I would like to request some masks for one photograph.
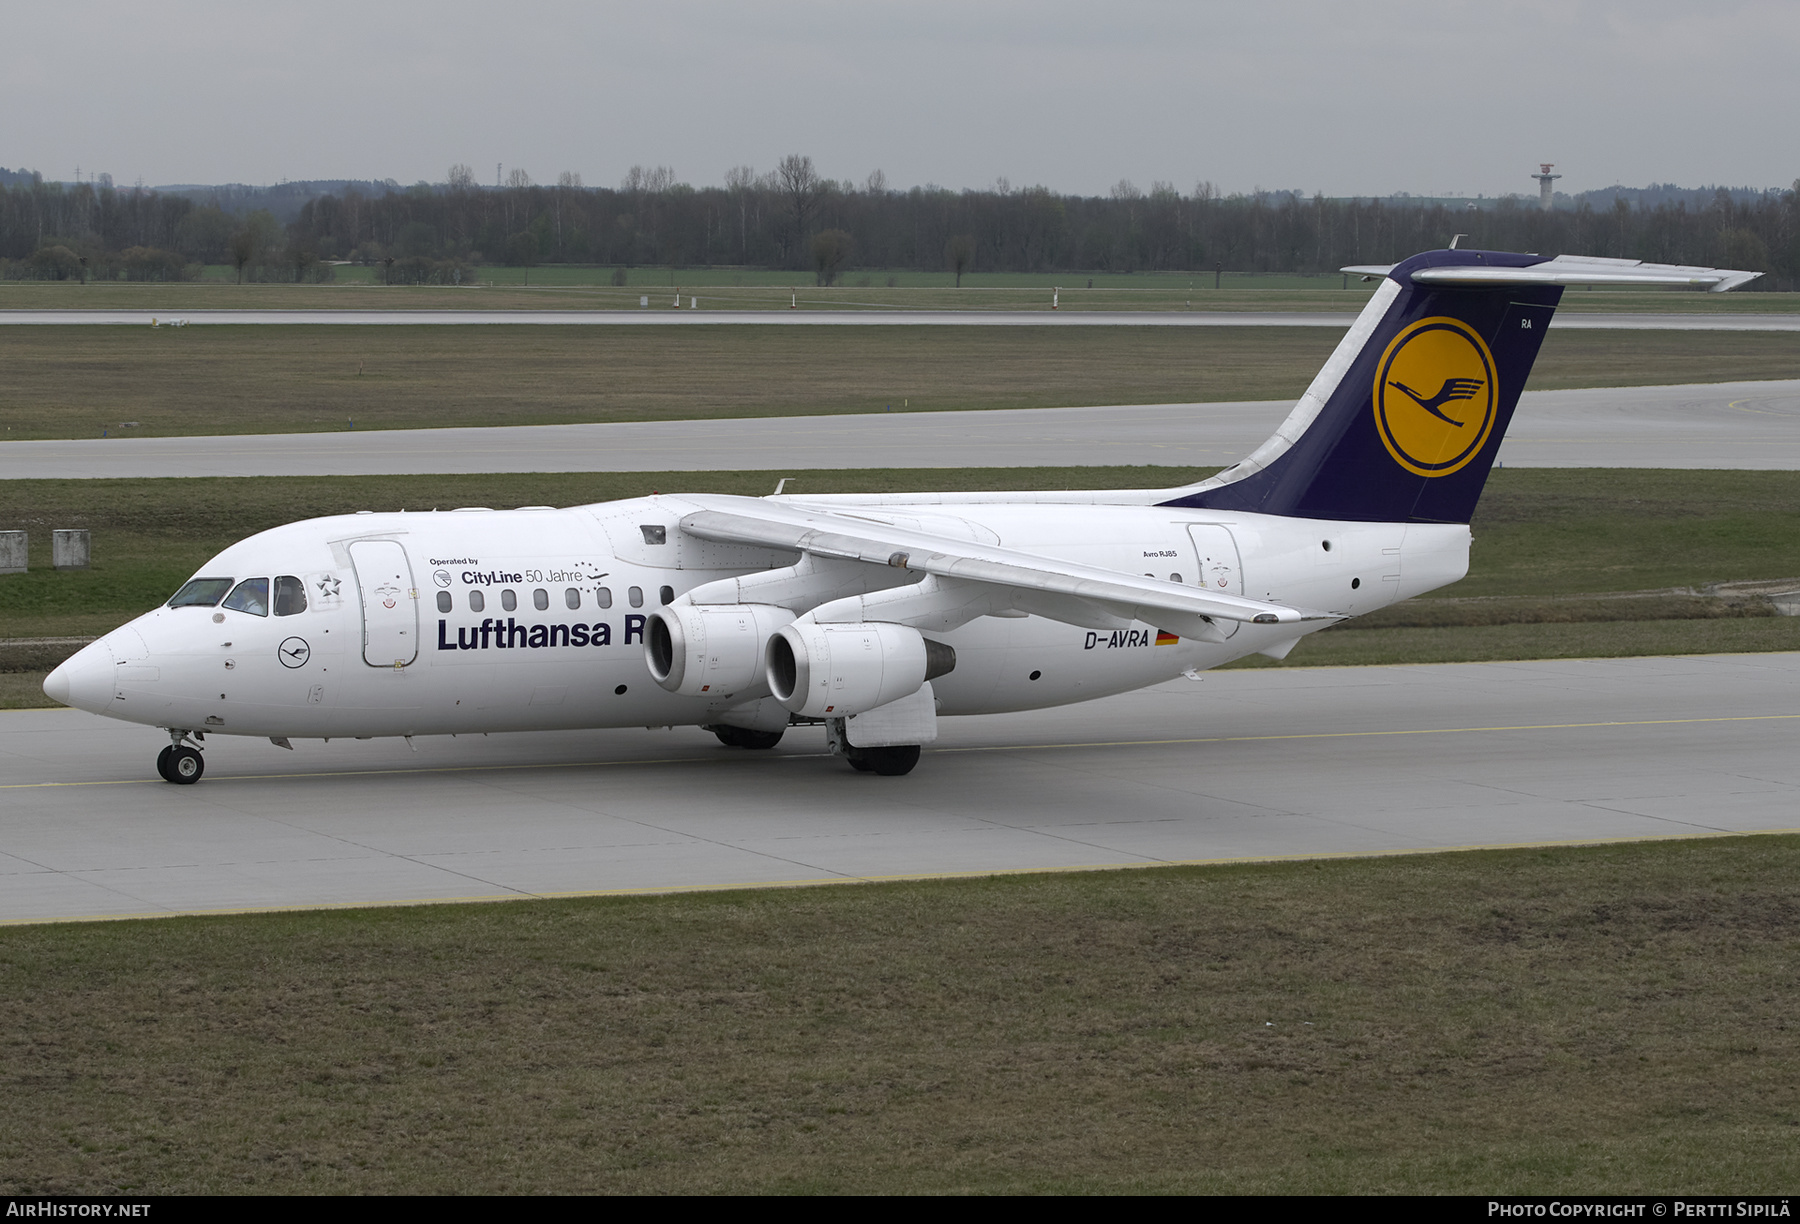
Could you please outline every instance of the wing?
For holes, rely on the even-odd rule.
[[[795,550],[821,558],[853,561],[923,573],[966,592],[978,590],[986,597],[976,615],[1008,611],[1025,612],[1092,628],[1109,620],[1140,621],[1192,638],[1215,638],[1214,619],[1268,625],[1342,619],[1336,615],[1210,592],[1200,588],[1071,563],[1001,547],[902,528],[799,506],[777,505],[746,499],[742,508],[697,511],[679,521],[682,532],[708,541]]]

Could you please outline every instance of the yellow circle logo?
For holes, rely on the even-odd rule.
[[[1383,443],[1396,462],[1413,473],[1431,478],[1458,472],[1479,452],[1491,432],[1497,405],[1493,356],[1479,335],[1462,322],[1448,317],[1433,317],[1410,325],[1391,342],[1378,365],[1373,392],[1375,421]]]

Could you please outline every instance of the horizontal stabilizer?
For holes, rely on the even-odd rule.
[[[1656,264],[1633,260],[1572,256],[1560,256],[1522,267],[1479,266],[1417,267],[1410,274],[1410,281],[1418,285],[1483,288],[1510,285],[1686,287],[1724,293],[1759,277],[1763,273],[1693,266]],[[1387,277],[1397,265],[1360,265],[1341,268],[1343,273],[1372,277]]]

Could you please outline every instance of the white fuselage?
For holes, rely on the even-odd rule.
[[[297,523],[256,535],[224,551],[195,576],[227,579],[295,577],[306,585],[306,607],[283,615],[210,606],[159,607],[88,647],[64,665],[69,705],[148,725],[267,737],[357,737],[571,728],[709,724],[760,693],[687,697],[659,688],[647,669],[643,641],[646,617],[665,601],[709,582],[793,565],[796,553],[695,540],[678,530],[681,518],[698,510],[758,504],[738,497],[665,496],[567,509],[351,515]],[[1041,494],[1018,499],[841,497],[789,503],[1115,571],[1353,617],[1454,581],[1467,572],[1467,526],[1333,522],[1090,502]],[[937,636],[955,649],[955,668],[932,681],[940,714],[979,714],[1053,706],[1129,691],[1258,652],[1282,654],[1308,626],[1237,624],[1222,643],[1175,638],[1150,624],[1102,631],[1016,614],[983,617]],[[890,582],[917,580],[896,570]]]

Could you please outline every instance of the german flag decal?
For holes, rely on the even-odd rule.
[[[1156,638],[1155,645],[1160,646],[1179,644],[1180,639],[1177,635],[1164,631],[1158,630]]]

